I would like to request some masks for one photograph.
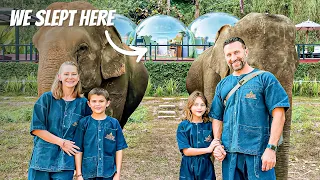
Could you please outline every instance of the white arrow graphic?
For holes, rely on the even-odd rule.
[[[131,56],[138,56],[136,62],[139,62],[144,55],[147,51],[147,48],[140,48],[133,46],[129,46],[130,48],[134,50],[135,51],[128,51],[120,48],[115,44],[114,43],[111,39],[107,30],[106,29],[105,34],[107,39],[111,46],[117,51],[123,54]]]

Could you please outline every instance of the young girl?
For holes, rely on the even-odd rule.
[[[203,94],[199,91],[195,91],[188,97],[188,102],[185,109],[185,113],[186,117],[184,119],[179,125],[177,131],[177,139],[179,150],[181,151],[182,157],[181,165],[180,170],[180,179],[199,180],[215,180],[215,173],[213,164],[210,157],[215,147],[221,143],[213,140],[212,124],[209,120],[208,116],[207,101]]]
[[[88,103],[93,113],[89,116],[83,118],[79,121],[79,125],[77,128],[75,136],[75,144],[80,147],[80,152],[75,155],[76,165],[76,174],[77,180],[119,180],[122,161],[122,149],[128,148],[123,135],[121,127],[117,119],[107,116],[105,112],[106,108],[110,105],[109,94],[105,89],[99,88],[93,88],[88,95]]]
[[[78,147],[72,141],[79,120],[83,117],[91,114],[91,111],[87,104],[86,98],[81,97],[81,84],[79,80],[78,68],[76,64],[70,61],[62,63],[58,72],[52,85],[51,91],[42,94],[35,104],[31,123],[30,132],[34,137],[34,146],[30,162],[28,176],[28,180],[42,180],[57,179],[72,180],[75,167],[73,155],[77,152]]]

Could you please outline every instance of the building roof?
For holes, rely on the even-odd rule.
[[[19,10],[16,8],[0,8],[0,25],[10,25],[11,13],[12,10]],[[34,23],[39,19],[35,17],[37,16],[31,15],[30,24],[32,25],[36,24]]]

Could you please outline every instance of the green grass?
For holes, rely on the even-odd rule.
[[[128,123],[140,123],[145,121],[146,119],[147,121],[148,112],[148,108],[147,108],[143,106],[139,106],[129,118],[128,121]]]
[[[162,98],[152,97],[145,97],[142,104],[136,110],[130,118],[124,129],[124,134],[129,147],[124,151],[123,170],[123,179],[177,179],[181,157],[176,146],[175,131],[179,121],[173,120],[166,120],[156,119],[154,112],[157,105],[155,102],[162,101]],[[32,148],[32,137],[29,132],[31,113],[36,97],[26,97],[22,96],[14,97],[6,97],[0,96],[0,179],[27,179],[27,170]],[[319,160],[320,154],[320,98],[298,97],[293,97],[293,107],[289,159],[289,172],[294,172],[291,179],[301,179],[300,177],[311,179],[317,179],[320,175],[320,171],[315,169],[320,169],[320,164]],[[300,168],[305,166],[307,170]],[[215,168],[220,168],[219,165]],[[308,174],[302,175],[307,172]]]

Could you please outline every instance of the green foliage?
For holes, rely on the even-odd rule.
[[[158,85],[156,89],[155,90],[154,96],[158,97],[165,96],[175,96],[182,93],[181,91],[179,94],[178,89],[179,82],[171,78],[169,80],[165,80],[164,84],[162,85]]]
[[[186,86],[185,86],[187,74],[192,63],[179,62],[165,63],[160,63],[148,61],[145,64],[146,67],[152,80],[153,91],[154,90],[160,85],[162,88],[166,85],[168,80],[172,79],[176,80],[174,81],[180,83],[176,84],[177,88],[177,93],[181,93],[186,92]]]
[[[320,82],[316,80],[318,79],[311,80],[309,76],[310,75],[306,75],[303,80],[295,81],[293,85],[293,89],[292,91],[293,95],[300,96],[319,97],[320,93]]]
[[[31,107],[23,107],[19,108],[12,109],[9,111],[6,109],[1,109],[0,112],[0,123],[15,122],[30,122],[32,117],[32,111],[33,111]]]
[[[172,96],[177,95],[178,93],[178,88],[179,82],[178,82],[175,80],[171,78],[170,79],[165,81],[165,88],[164,86],[165,91],[165,95]]]
[[[22,94],[32,96],[36,96],[37,94],[37,77],[32,73],[31,73],[24,79],[20,79],[15,76],[6,81],[0,81],[0,88],[1,92],[6,94],[9,95],[17,95]]]
[[[10,26],[6,26],[0,25],[0,44],[9,44],[14,42],[14,28]]]
[[[151,78],[149,78],[148,81],[148,83],[145,93],[146,96],[152,96],[152,85]]]
[[[320,22],[319,5],[319,0],[302,0],[298,1],[288,0],[256,0],[244,1],[244,14],[241,14],[239,0],[199,0],[200,4],[200,16],[210,12],[223,12],[228,13],[240,18],[251,12],[256,12],[263,13],[268,12],[271,14],[282,14],[290,18],[294,24],[297,24],[308,19],[309,19],[315,22]],[[121,14],[128,17],[132,20],[137,23],[150,16],[158,14],[167,14],[167,0],[125,0],[121,1],[107,0],[88,0],[92,5],[99,9],[116,10],[118,14]],[[170,15],[179,19],[188,26],[194,19],[195,5],[193,0],[171,0]],[[37,0],[31,1],[17,0],[3,0],[0,4],[1,7],[12,7],[20,9],[33,9],[33,14],[40,9],[45,9],[50,4],[57,1],[55,0],[49,0],[43,1]],[[32,37],[38,28],[34,26],[29,26],[25,27],[20,27],[20,43],[29,43],[32,41]],[[316,43],[320,41],[320,31],[311,31],[309,34],[309,43]],[[305,31],[297,31],[296,43],[305,43]],[[71,0],[60,0],[60,2],[71,2]]]
[[[307,120],[308,109],[307,109],[302,106],[294,106],[292,114],[292,122],[294,123],[303,122]]]
[[[164,91],[162,86],[160,85],[158,85],[155,91],[155,92],[154,96],[159,97],[164,96]]]
[[[148,108],[145,107],[140,105],[131,115],[128,120],[128,123],[140,123],[146,120],[147,118],[148,112]]]
[[[317,63],[299,64],[299,65],[296,72],[295,73],[294,79],[297,80],[302,80],[306,78],[307,75],[310,79],[316,79],[320,80],[320,62]]]
[[[152,96],[155,94],[158,96],[180,95],[187,92],[185,87],[187,74],[192,63],[178,62],[164,63],[148,61],[144,62],[149,74],[149,80],[146,92],[146,96]],[[36,80],[36,76],[38,64],[30,63],[0,63],[0,71],[2,72],[0,75],[0,92],[6,91],[4,88],[5,83],[4,82],[9,80],[15,76],[20,78],[16,78],[17,80],[21,80],[25,79],[25,84],[20,88],[25,87],[25,93],[28,95],[37,95]],[[318,63],[300,64],[295,74],[294,79],[297,81],[301,80],[304,81],[309,81],[320,80],[320,62]],[[320,83],[307,82],[305,83],[295,82],[293,86],[293,95],[315,96],[319,96]],[[13,89],[17,89],[19,85],[10,85],[14,87]]]
[[[37,91],[37,77],[32,73],[30,73],[25,80],[24,89],[24,94],[32,96],[36,96],[38,92]]]
[[[0,79],[7,80],[8,80],[14,76],[19,77],[19,79],[24,79],[28,77],[31,73],[35,76],[37,75],[38,65],[39,64],[31,63],[19,63],[11,62],[9,63],[0,63]]]
[[[13,77],[6,82],[4,86],[4,90],[5,92],[16,93],[20,93],[22,90],[22,82],[20,80],[19,81],[15,75],[14,77]]]

